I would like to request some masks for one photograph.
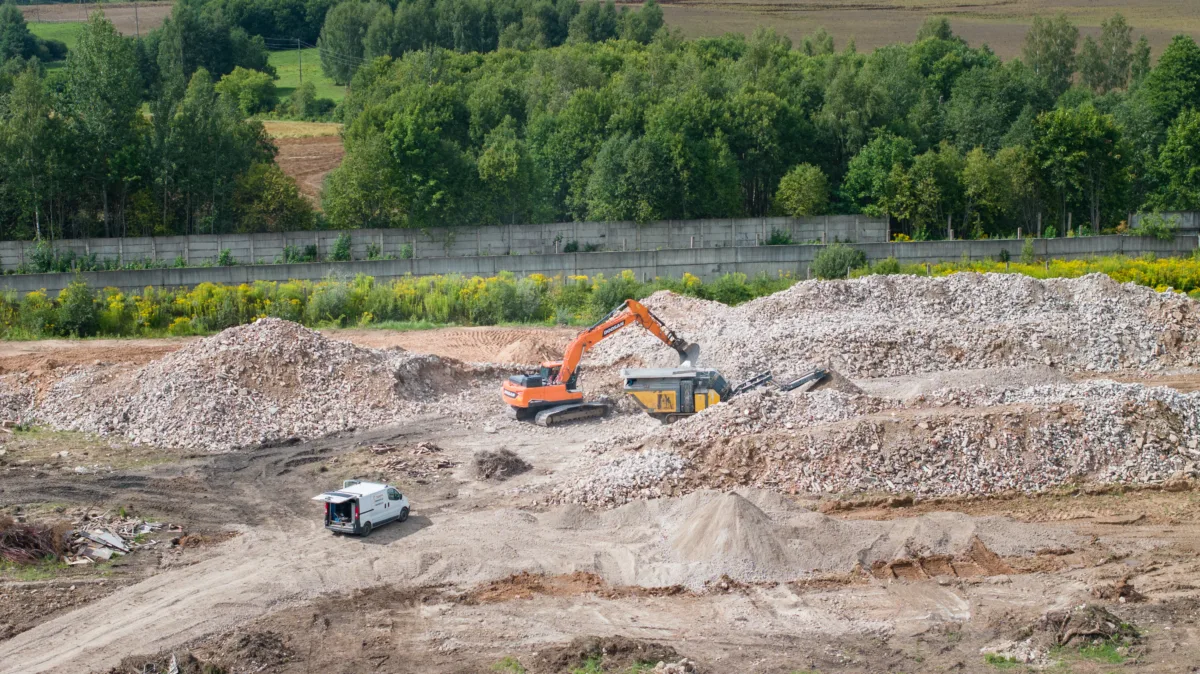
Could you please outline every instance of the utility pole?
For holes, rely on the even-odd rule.
[[[135,28],[137,39],[140,40],[140,23],[138,13],[137,0],[134,0],[133,4],[135,12]]]
[[[297,49],[299,68],[299,87],[302,87],[303,81],[303,64],[302,57],[301,40],[297,37]]]

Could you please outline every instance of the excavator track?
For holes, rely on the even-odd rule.
[[[537,425],[547,427],[584,419],[598,418],[606,416],[612,408],[609,404],[601,402],[587,402],[562,405],[543,410],[537,413],[534,419]]]

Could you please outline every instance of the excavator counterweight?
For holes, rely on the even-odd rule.
[[[673,332],[645,306],[634,300],[627,300],[595,324],[582,332],[568,345],[561,361],[543,362],[538,372],[512,375],[502,383],[502,396],[518,419],[536,421],[539,425],[548,426],[581,419],[601,417],[609,412],[610,406],[604,401],[584,402],[582,391],[578,387],[579,364],[584,354],[602,340],[628,326],[636,324],[646,329],[678,353],[681,363],[696,363],[700,346],[688,343]]]

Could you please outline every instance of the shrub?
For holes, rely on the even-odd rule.
[[[773,229],[769,238],[765,241],[764,245],[772,246],[773,245],[792,245],[794,242],[790,233],[786,231],[775,229]]]
[[[1029,265],[1035,263],[1035,256],[1034,245],[1032,239],[1027,237],[1022,245],[1021,258],[1021,263]]]
[[[1001,263],[1007,263],[1011,260],[1011,255],[1007,249],[1001,249],[998,258]],[[963,254],[966,255],[966,253]]]
[[[893,275],[902,273],[901,265],[895,257],[889,257],[874,264],[870,267],[870,273],[880,275]]]
[[[1173,240],[1178,233],[1179,225],[1179,220],[1177,216],[1166,217],[1159,213],[1142,214],[1137,228],[1128,231],[1130,235],[1151,237],[1161,240]]]
[[[627,270],[610,280],[604,279],[602,275],[597,275],[592,289],[592,302],[593,316],[598,317],[603,316],[628,299],[635,299],[640,296],[641,286],[632,271]]]
[[[1052,226],[1047,226],[1044,232],[1044,238],[1056,238],[1058,234],[1056,227]]]
[[[237,264],[237,262],[233,257],[230,249],[226,248],[220,250],[217,262],[217,266],[233,266]]]
[[[406,243],[401,246],[400,251],[400,259],[412,259],[414,256],[414,252],[413,245]]]
[[[572,241],[568,242],[563,246],[562,251],[564,253],[574,253],[579,251],[579,246],[578,241]]]
[[[351,253],[352,245],[351,235],[347,232],[342,232],[337,238],[331,250],[329,258],[332,261],[351,261],[352,257]]]
[[[94,294],[85,282],[78,280],[71,283],[60,292],[58,299],[58,329],[62,334],[83,337],[95,334],[98,329],[99,317]]]
[[[379,244],[373,242],[368,244],[366,248],[367,260],[377,260],[382,258],[381,248]]]
[[[237,66],[220,80],[214,87],[218,94],[241,112],[245,117],[274,108],[276,104],[276,90],[273,78],[266,73]]]
[[[811,267],[814,274],[819,278],[826,279],[845,278],[850,270],[866,265],[866,257],[863,252],[843,244],[831,244],[822,249],[815,257]]]
[[[36,337],[52,335],[58,320],[54,304],[49,298],[44,291],[35,291],[27,294],[21,301],[19,306],[17,323],[29,336]]]
[[[753,298],[753,290],[747,282],[747,276],[743,273],[730,273],[722,276],[711,284],[707,293],[708,298],[730,305],[740,304]]]

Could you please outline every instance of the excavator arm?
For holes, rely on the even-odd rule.
[[[630,325],[637,324],[642,326],[668,346],[679,353],[681,361],[695,361],[698,354],[698,345],[689,344],[674,333],[646,307],[635,300],[629,299],[595,324],[576,337],[568,346],[564,354],[557,378],[556,383],[569,383],[575,374],[583,355],[602,340]]]

